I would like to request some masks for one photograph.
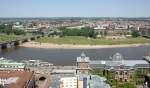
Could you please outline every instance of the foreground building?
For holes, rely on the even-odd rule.
[[[77,77],[62,77],[60,80],[60,88],[77,88]]]
[[[21,71],[0,71],[0,85],[1,85],[5,88],[35,88],[35,82],[34,73],[33,72]]]
[[[106,79],[106,78],[95,75],[88,75],[84,74],[80,75],[71,75],[73,76],[69,75],[65,75],[65,76],[59,74],[59,75],[56,76],[59,77],[60,75],[59,81],[57,81],[57,84],[58,82],[60,86],[58,87],[55,86],[55,88],[111,88],[109,84],[105,83]],[[56,81],[56,79],[54,80]],[[55,85],[57,85],[56,83]]]
[[[58,73],[56,74],[52,74],[52,81],[50,85],[50,88],[111,88],[109,84],[105,83],[106,79],[105,77],[101,77],[96,75],[90,75],[89,72],[91,70],[90,67],[90,58],[86,56],[84,52],[83,53],[82,51],[81,56],[77,57],[76,66],[77,67],[73,69],[76,69],[76,72],[72,72],[75,74],[70,74],[70,71],[69,73],[67,72],[63,73],[65,72],[60,72],[58,75]],[[72,68],[69,69],[72,70]]]
[[[24,63],[16,62],[12,60],[9,60],[5,58],[1,57],[0,60],[0,70],[2,70],[9,71],[7,70],[12,71],[21,71],[25,70],[26,65]]]
[[[48,62],[46,62],[39,60],[24,60],[23,62],[25,63],[27,67],[35,67],[36,68],[41,67],[45,67],[45,68],[53,66],[53,64]]]
[[[80,57],[77,57],[76,67],[77,65],[76,72],[78,74],[88,74],[90,69],[90,63],[89,65],[90,61],[89,57],[86,56],[84,52],[82,52]]]
[[[107,81],[105,80],[107,79],[99,76],[94,75],[90,75],[89,72],[91,70],[90,65],[90,58],[88,56],[87,57],[83,51],[81,54],[81,56],[77,57],[77,61],[76,64],[77,68],[76,69],[77,83],[77,88],[110,88],[110,86],[104,82]]]
[[[0,57],[0,85],[5,88],[35,88],[35,79],[34,72],[32,72],[26,71],[26,67],[25,63],[16,62],[12,60],[8,60],[8,59],[2,57],[1,59]]]
[[[94,69],[99,69],[111,72],[114,72],[114,76],[117,81],[122,84],[128,82],[130,82],[133,78],[134,74],[136,71],[140,71],[140,74],[148,74],[149,72],[150,67],[148,62],[144,60],[124,60],[123,56],[119,53],[114,54],[112,57],[109,58],[112,60],[104,60],[90,61],[90,67]],[[144,80],[144,76],[141,75],[142,78],[139,79]]]
[[[103,77],[101,77],[97,75],[80,75],[76,76],[78,77],[78,87],[76,88],[111,88],[109,84],[105,83],[105,82],[107,79]]]

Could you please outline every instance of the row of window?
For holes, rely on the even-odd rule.
[[[21,66],[17,66],[5,65],[0,65],[0,68],[19,68]]]
[[[120,71],[121,72],[116,72],[116,74],[121,75],[128,75],[128,72]]]

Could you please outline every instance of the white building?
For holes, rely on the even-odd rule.
[[[19,78],[17,77],[12,77],[8,78],[0,78],[0,84],[4,86],[5,85],[11,84],[12,83],[16,83]]]
[[[115,29],[128,29],[128,25],[115,25]]]
[[[64,77],[60,79],[61,85],[60,83],[60,88],[77,88],[77,77]]]
[[[96,30],[104,30],[108,28],[109,26],[109,24],[103,24],[101,25],[95,25],[97,26],[93,28]]]
[[[25,63],[16,62],[12,60],[9,60],[5,58],[1,57],[0,60],[0,70],[4,70],[5,71],[9,70],[18,71],[23,71],[25,68]]]

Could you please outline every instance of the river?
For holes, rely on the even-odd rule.
[[[78,56],[80,56],[81,52],[83,51],[85,52],[87,56],[89,56],[91,60],[108,60],[109,58],[109,56],[111,56],[117,52],[121,53],[124,57],[124,59],[143,59],[143,56],[148,55],[148,54],[150,51],[150,46],[137,46],[139,47],[134,47],[116,48],[110,48],[92,49],[47,49],[37,48],[33,48],[17,47],[12,49],[4,50],[0,52],[0,57],[4,57],[10,59],[16,60],[16,61],[32,59],[39,59],[41,60],[50,62],[54,64],[55,65],[71,65],[75,64],[77,55]]]

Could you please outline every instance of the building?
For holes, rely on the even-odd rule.
[[[54,65],[48,62],[44,62],[40,60],[24,60],[26,61],[22,61],[28,66],[26,67],[49,67]]]
[[[148,27],[143,27],[145,28],[139,28],[139,32],[140,31],[142,36],[150,38],[150,27],[146,28]]]
[[[84,52],[83,53],[82,51],[81,56],[77,57],[77,59],[76,66],[74,67],[69,67],[71,66],[64,68],[66,69],[62,69],[66,66],[62,67],[56,67],[52,68],[56,70],[53,70],[54,74],[50,75],[52,76],[51,84],[50,82],[50,88],[111,88],[109,84],[105,83],[106,79],[106,78],[98,76],[99,75],[89,75],[90,66],[90,62],[91,62],[89,58],[89,57],[86,56]],[[75,72],[77,74],[74,74],[74,69],[76,69]],[[70,71],[72,71],[73,73],[70,74]],[[55,69],[56,68],[58,69]]]
[[[88,82],[89,84],[89,88],[111,88],[109,84],[105,83],[107,79],[103,77],[101,77],[97,75],[90,75]]]
[[[106,33],[106,39],[123,39],[127,37],[125,36],[128,35],[129,30],[128,29],[108,29]],[[112,37],[113,38],[111,38],[111,37]]]
[[[93,29],[95,30],[93,31],[100,32],[104,32],[107,28],[108,30],[109,25],[107,24],[103,24],[101,25],[96,25]]]
[[[90,61],[89,57],[86,56],[84,52],[82,52],[80,57],[77,57],[76,67],[77,65],[76,72],[78,74],[88,74],[90,69],[90,64],[89,66]]]
[[[0,71],[0,85],[1,85],[5,88],[35,88],[35,82],[34,73],[33,72],[21,71]]]
[[[145,56],[144,58],[149,64],[150,62],[150,56]]]
[[[109,84],[105,83],[106,79],[106,78],[98,76],[99,75],[77,75],[78,79],[78,87],[76,88],[111,88]]]
[[[128,25],[115,25],[115,29],[117,30],[120,29],[125,30],[123,29],[128,29]]]
[[[17,22],[12,25],[12,29],[19,30],[24,30],[25,29],[23,25],[19,22]]]
[[[87,80],[87,76],[79,75],[78,78],[78,88],[89,88],[88,81]]]
[[[144,60],[124,60],[123,56],[119,53],[114,54],[112,57],[109,58],[112,60],[102,60],[90,61],[90,67],[94,69],[99,69],[106,70],[112,72],[114,72],[114,76],[116,80],[120,83],[124,83],[129,82],[133,79],[133,76],[134,72],[139,71],[139,69],[141,74],[145,74],[149,73],[149,71],[150,67],[148,62]],[[144,78],[145,77],[141,76],[142,77],[144,77],[139,79],[143,80]]]
[[[118,82],[119,80],[119,83],[123,83],[130,82],[131,81],[133,77],[134,69],[128,68],[123,65],[121,65],[117,67],[115,71],[115,78]]]
[[[62,77],[60,80],[60,88],[77,88],[77,77]]]
[[[32,72],[28,72],[24,70],[26,70],[26,66],[25,63],[16,62],[12,60],[9,60],[5,58],[1,57],[0,60],[0,85],[1,85],[5,88],[35,88],[35,82],[34,73]]]
[[[121,83],[130,82],[131,81],[133,76],[134,70],[132,67],[129,67],[124,64],[123,65],[124,60],[123,56],[119,53],[117,53],[113,55],[112,59],[112,63],[108,63],[106,64],[112,67],[112,68],[110,69],[115,71],[115,79]]]
[[[97,26],[93,27],[92,27],[94,31],[98,32],[98,36],[96,37],[100,38],[113,39],[123,39],[128,37],[132,37],[129,35],[129,29],[128,31],[129,28],[127,24],[114,23],[110,22],[112,23],[106,23],[94,24]]]
[[[99,75],[88,75],[84,74],[76,75],[64,75],[66,76],[62,75],[60,75],[60,74],[56,76],[56,79],[54,76],[54,80],[58,82],[54,84],[57,84],[59,83],[60,85],[59,87],[62,88],[111,88],[109,84],[105,83],[106,79],[106,78],[98,76]],[[58,81],[57,80],[57,78],[60,79],[57,77],[61,77],[60,80],[61,81]],[[52,88],[54,87],[55,88],[59,88],[57,87],[56,87],[57,85],[55,87],[53,86]]]
[[[150,72],[145,76],[145,83],[144,81],[145,87],[146,88],[148,88],[146,87],[150,88]],[[150,54],[149,52],[149,56],[145,56],[144,58],[149,64],[148,66],[150,67]],[[148,70],[150,71],[150,69]]]
[[[1,57],[0,60],[0,70],[4,70],[17,71],[21,71],[25,70],[25,66],[27,66],[23,63],[17,62],[12,61],[14,60],[9,60],[5,58]]]

